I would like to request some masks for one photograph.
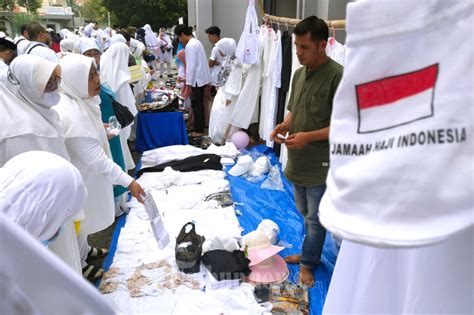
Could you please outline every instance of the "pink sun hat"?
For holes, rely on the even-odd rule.
[[[288,278],[289,272],[287,265],[283,258],[278,255],[275,255],[271,257],[256,265],[250,266],[251,272],[247,278],[250,281],[255,283],[272,284],[276,284],[284,282]]]
[[[266,235],[262,232],[257,230],[258,231],[253,231],[247,234],[243,237],[243,242],[248,254],[248,259],[252,262],[250,262],[249,266],[253,266],[258,264],[277,254],[279,252],[285,247],[272,245],[270,241]]]

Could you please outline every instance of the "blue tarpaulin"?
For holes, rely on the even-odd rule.
[[[284,189],[284,191],[261,189],[260,186],[265,179],[254,183],[249,181],[242,177],[228,176],[232,195],[237,208],[243,214],[237,217],[244,230],[243,234],[253,231],[263,219],[270,219],[280,226],[279,240],[292,246],[280,252],[281,257],[293,254],[300,254],[304,236],[304,231],[303,218],[296,208],[293,195],[293,185],[286,179],[281,171],[281,165],[278,161],[271,148],[264,146],[257,146],[254,149],[270,158],[272,165],[279,165]],[[310,308],[310,314],[315,315],[321,314],[324,302],[328,289],[336,258],[334,247],[330,234],[331,233],[327,233],[322,256],[322,263],[314,270],[315,283],[314,287],[309,290]],[[299,266],[289,264],[290,275],[289,278],[293,283],[298,283],[299,277]]]

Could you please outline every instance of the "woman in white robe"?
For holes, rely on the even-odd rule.
[[[150,66],[152,66],[156,73],[157,69],[157,60],[159,59],[160,51],[160,45],[159,41],[156,36],[151,27],[148,23],[143,28],[145,31],[145,42],[147,50],[151,52],[155,57],[156,58],[154,61],[150,62]]]
[[[130,77],[130,73],[128,69],[128,63],[130,51],[129,47],[123,43],[113,43],[110,47],[101,57],[100,64],[100,77],[101,83],[109,86],[116,95],[116,100],[121,104],[127,107],[134,116],[138,113],[136,105],[136,101],[129,83]],[[130,135],[131,129],[130,125],[120,130],[120,139],[125,162],[125,166],[127,170],[133,169],[135,166],[127,141]]]
[[[50,108],[61,99],[57,90],[61,71],[60,66],[45,59],[34,55],[21,55],[14,59],[9,68],[0,74],[0,168],[13,157],[24,152],[36,150],[54,153],[66,159],[69,157],[64,141],[63,131],[57,113]],[[49,249],[57,255],[72,268],[77,272],[81,273],[79,252],[73,221],[69,220],[63,227],[63,232]]]
[[[64,57],[60,63],[63,70],[61,88],[63,95],[60,102],[54,109],[59,113],[62,124],[65,130],[66,145],[71,158],[71,162],[78,168],[82,175],[89,193],[84,209],[85,217],[81,224],[78,239],[81,256],[81,264],[83,268],[83,273],[86,277],[93,278],[100,277],[103,271],[87,263],[86,259],[95,251],[86,243],[88,235],[105,229],[113,223],[115,215],[115,210],[112,185],[120,185],[129,188],[133,196],[142,201],[141,197],[144,193],[143,189],[127,174],[116,164],[112,161],[106,133],[101,120],[100,105],[100,82],[94,59],[84,56],[75,54]]]
[[[231,38],[223,38],[216,43],[216,48],[219,54],[223,57],[222,68],[222,72],[218,77],[218,85],[220,86],[214,99],[211,111],[209,125],[209,135],[214,143],[223,143],[233,135],[239,129],[230,125],[230,121],[234,106],[241,89],[242,79],[242,68],[235,57],[236,41]],[[224,139],[226,132],[228,136]]]
[[[173,47],[171,39],[167,33],[166,32],[165,28],[160,28],[159,40],[160,52],[159,61],[160,59],[160,78],[162,78],[164,74],[164,64],[166,64],[166,68],[167,68],[166,72],[168,77],[172,77],[171,72],[171,63],[172,57]]]
[[[17,315],[30,314],[114,314],[113,310],[93,287],[43,246],[49,241],[49,246],[55,243],[52,238],[63,233],[64,224],[83,207],[87,194],[81,174],[71,163],[55,154],[42,151],[29,151],[12,158],[0,170],[0,258],[0,303],[3,314]],[[53,296],[55,303],[50,303]]]

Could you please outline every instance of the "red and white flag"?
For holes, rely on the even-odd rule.
[[[412,72],[386,78],[362,84],[356,86],[359,118],[358,133],[368,133],[396,127],[402,125],[421,119],[433,116],[433,103],[434,91],[438,74],[439,67],[438,63],[425,68]]]

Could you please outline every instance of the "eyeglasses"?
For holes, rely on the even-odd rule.
[[[61,77],[57,76],[54,77],[49,79],[49,80],[46,85],[44,92],[49,93],[47,92],[52,92],[58,89],[59,85],[61,81]]]
[[[7,78],[9,82],[13,85],[19,85],[20,83],[19,81],[13,73],[10,68],[9,66],[7,73]]]

